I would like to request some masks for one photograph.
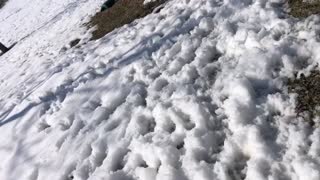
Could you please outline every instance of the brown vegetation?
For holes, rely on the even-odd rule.
[[[94,16],[92,18],[88,25],[90,27],[97,26],[96,30],[93,33],[92,40],[98,39],[102,37],[115,29],[132,22],[136,19],[141,18],[153,12],[154,9],[165,2],[165,0],[158,0],[154,2],[149,3],[145,5],[143,4],[144,0],[118,0],[112,7],[103,12],[99,12]]]
[[[291,79],[288,84],[288,89],[290,93],[295,93],[298,95],[297,98],[297,103],[296,110],[299,116],[301,115],[305,117],[309,121],[312,126],[316,123],[312,119],[320,115],[320,108],[319,110],[320,104],[320,71],[312,71],[310,75],[306,77],[302,74],[299,78]]]
[[[319,14],[320,12],[320,2],[319,0],[315,0],[312,2],[303,2],[303,0],[289,0],[288,2],[290,9],[290,14],[295,17],[299,18],[303,18],[309,16],[313,14]]]

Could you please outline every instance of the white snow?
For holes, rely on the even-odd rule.
[[[285,0],[169,0],[159,13],[152,14],[116,30],[96,41],[89,41],[90,33],[84,25],[98,9],[104,0],[95,0],[54,2],[50,0],[10,0],[0,11],[0,42],[9,45],[18,42],[10,51],[0,57],[0,180],[129,180],[133,179],[146,180],[213,180],[320,180],[320,132],[319,125],[312,127],[295,113],[296,95],[287,93],[285,82],[297,72],[307,73],[320,62],[319,16],[312,16],[300,21],[286,15],[281,6]],[[68,42],[80,37],[80,47],[69,48]]]

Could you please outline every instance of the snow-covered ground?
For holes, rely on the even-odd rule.
[[[41,0],[10,0],[0,11],[0,42],[9,45],[19,41],[10,51],[0,57],[0,180],[9,180],[160,180],[320,180],[320,125],[312,127],[295,113],[295,95],[287,92],[285,86],[287,79],[294,76],[295,72],[309,72],[320,60],[320,16],[312,16],[302,21],[288,17],[282,8],[283,0],[170,0],[158,14],[152,14],[116,30],[97,41],[88,41],[90,34],[83,25],[98,9],[104,0],[67,0],[63,1]],[[78,48],[69,48],[68,43],[77,38],[82,39]]]

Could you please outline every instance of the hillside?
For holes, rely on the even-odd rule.
[[[293,17],[286,0],[168,0],[162,5],[125,22],[129,24],[114,27],[98,37],[93,37],[98,27],[91,25],[105,0],[68,0],[62,1],[40,0],[9,0],[0,10],[0,42],[13,47],[0,57],[0,180],[320,180],[320,137],[318,96],[318,86],[320,54],[320,15]],[[138,12],[131,9],[124,12]],[[315,77],[312,81],[307,77]]]

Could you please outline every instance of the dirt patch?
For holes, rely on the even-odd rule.
[[[77,38],[77,39],[72,40],[69,44],[69,45],[71,48],[77,45],[78,45],[81,40]]]
[[[90,27],[97,26],[97,29],[93,33],[92,40],[98,39],[115,29],[132,22],[136,19],[141,18],[153,12],[153,10],[165,2],[167,0],[160,0],[143,5],[144,0],[118,0],[113,6],[105,11],[97,13],[91,20],[88,25]]]
[[[290,9],[290,14],[295,17],[300,18],[304,18],[309,16],[313,14],[319,14],[320,12],[320,0],[315,0],[308,2],[303,2],[303,0],[289,0],[288,2]]]
[[[298,116],[302,116],[306,118],[310,123],[312,126],[316,123],[312,120],[316,117],[320,115],[320,71],[312,71],[310,75],[306,77],[302,74],[300,78],[290,79],[288,85],[288,89],[290,93],[298,93],[296,110],[298,114]]]
[[[0,8],[2,8],[5,4],[7,1],[8,0],[0,0]]]

